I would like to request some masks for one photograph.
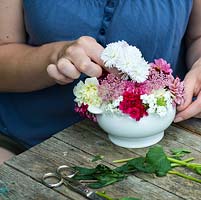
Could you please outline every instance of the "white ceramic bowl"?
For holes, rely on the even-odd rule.
[[[98,114],[96,115],[97,119],[97,121],[100,127],[109,134],[109,139],[116,145],[128,148],[140,148],[149,146],[155,144],[160,141],[163,137],[164,135],[164,131],[172,122],[175,116],[176,111],[175,107],[174,109],[170,109],[166,115],[167,116],[161,117],[156,114],[151,114],[148,116],[141,118],[140,121],[136,121],[130,117],[126,115],[120,116],[122,115],[106,114]]]

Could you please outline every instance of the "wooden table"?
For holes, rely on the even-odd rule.
[[[148,148],[140,149],[130,149],[122,148],[112,144],[108,139],[106,134],[92,122],[85,120],[53,136],[53,137],[8,161],[0,167],[0,180],[7,184],[9,192],[6,199],[15,200],[62,200],[66,199],[81,200],[86,199],[78,194],[73,192],[64,186],[53,189],[48,188],[41,183],[41,178],[44,173],[55,170],[60,165],[66,164],[84,166],[93,166],[98,163],[91,162],[91,158],[96,154],[104,155],[104,164],[111,166],[115,165],[111,162],[116,159],[120,159],[132,157],[144,156]],[[127,196],[136,197],[146,200],[178,200],[187,199],[197,200],[201,199],[201,184],[190,181],[174,175],[168,175],[165,177],[156,177],[149,174],[137,173],[131,176],[126,179],[113,185],[105,187],[101,191],[105,190],[107,194],[115,198]],[[179,124],[174,124],[167,129],[164,139],[160,143],[164,148],[166,152],[170,152],[171,148],[183,147],[191,150],[191,156],[195,157],[197,162],[201,162],[201,120],[193,119]]]

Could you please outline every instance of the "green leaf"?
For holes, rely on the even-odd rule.
[[[154,165],[147,163],[146,158],[140,157],[139,158],[135,158],[135,159],[129,161],[128,163],[130,167],[132,167],[136,169],[136,171],[139,171],[147,173],[153,173],[155,172],[155,168]]]
[[[173,156],[171,157],[177,158],[175,159],[181,160],[182,157],[189,153],[192,153],[188,150],[183,148],[173,148],[175,149],[171,149],[171,151]]]
[[[201,175],[201,166],[197,166],[195,169],[197,173]]]
[[[105,157],[102,155],[96,155],[92,158],[91,162],[95,162],[96,161],[101,160]]]
[[[77,173],[76,175],[91,175],[95,173],[96,172],[96,168],[91,168],[81,167],[75,166],[74,169],[75,171],[76,169]]]
[[[172,149],[171,150],[171,151],[173,155],[178,154],[184,153],[185,154],[190,153],[192,152],[187,149],[183,148],[174,148]]]
[[[171,168],[171,164],[163,150],[163,149],[160,145],[156,145],[158,146],[151,147],[146,155],[146,163],[150,168],[151,169],[153,168],[157,176],[165,176],[167,173]]]
[[[107,166],[102,164],[100,164],[93,168],[75,167],[74,169],[78,171],[78,172],[73,178],[77,180],[97,180],[97,182],[89,184],[88,186],[95,189],[104,187],[124,179],[126,176],[125,174],[119,173],[116,171],[111,169]]]

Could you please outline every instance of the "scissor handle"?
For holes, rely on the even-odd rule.
[[[58,187],[62,185],[64,181],[63,178],[56,173],[47,173],[45,174],[44,174],[42,178],[42,182],[48,187],[53,188]],[[54,183],[49,183],[47,180],[51,178],[54,178],[58,180],[58,182]]]
[[[76,175],[77,171],[76,171],[71,167],[66,165],[62,165],[60,166],[56,169],[56,173],[62,177],[65,178],[65,177],[70,178],[72,178]],[[70,170],[72,171],[72,173],[64,176],[62,173],[63,172],[67,171]]]

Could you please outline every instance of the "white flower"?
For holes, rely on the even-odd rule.
[[[78,103],[78,107],[79,105],[80,107],[83,102],[86,106],[86,104],[90,106],[94,106],[99,107],[101,104],[101,100],[99,96],[98,95],[98,87],[99,83],[97,79],[98,78],[92,77],[94,78],[88,78],[84,81],[86,82],[84,84],[83,81],[81,81],[74,87],[73,92],[76,97],[74,100],[74,101]]]
[[[172,103],[171,92],[164,89],[159,89],[161,90],[155,90],[150,94],[149,95],[145,94],[140,97],[142,100],[143,104],[145,104],[149,107],[147,111],[149,114],[153,113],[157,113],[159,116],[164,117],[171,108],[172,110]]]
[[[105,103],[102,107],[102,110],[103,108],[105,112],[110,113],[120,114],[121,112],[118,108],[118,107],[120,103],[123,99],[123,96],[118,97],[117,99],[110,103],[106,104]]]
[[[117,68],[119,71],[125,74],[124,77],[129,77],[133,80],[139,83],[144,82],[147,78],[149,74],[149,70],[150,66],[144,59],[140,50],[134,46],[128,45],[125,41],[121,41],[121,42],[112,43],[108,45],[107,46],[103,52],[101,56],[101,58],[104,62],[106,67],[112,68],[113,67]]]
[[[111,68],[117,65],[115,64],[120,61],[117,61],[120,59],[122,54],[123,54],[124,48],[128,46],[127,42],[123,41],[119,41],[117,42],[111,43],[107,45],[107,46],[104,50],[101,55],[101,59],[102,59],[106,67]]]

